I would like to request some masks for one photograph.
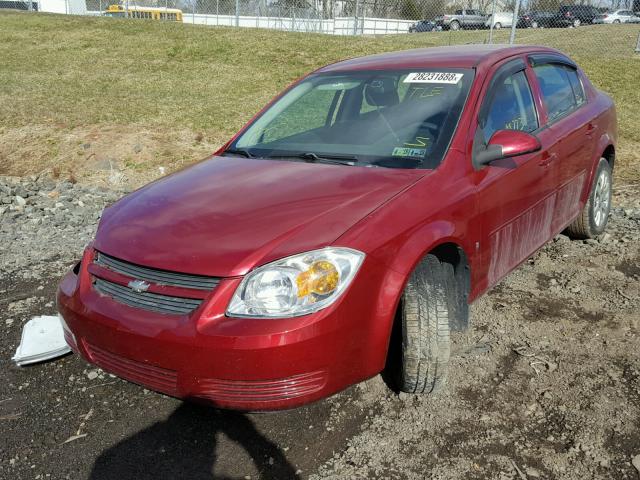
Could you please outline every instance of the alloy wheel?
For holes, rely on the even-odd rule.
[[[597,227],[601,227],[604,223],[609,215],[611,194],[611,182],[608,174],[606,171],[602,171],[599,176],[596,185],[594,193],[593,206],[594,221]]]

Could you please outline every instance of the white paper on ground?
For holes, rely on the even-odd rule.
[[[37,316],[28,321],[23,328],[21,342],[17,349],[13,359],[17,365],[21,366],[44,361],[61,356],[67,353],[71,350],[65,341],[60,316]]]

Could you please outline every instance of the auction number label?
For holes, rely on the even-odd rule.
[[[404,78],[404,83],[429,83],[452,84],[457,84],[463,76],[463,73],[443,72],[414,72],[409,74]]]

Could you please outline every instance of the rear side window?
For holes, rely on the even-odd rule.
[[[481,120],[481,126],[485,142],[488,142],[492,135],[499,130],[517,130],[531,132],[538,128],[538,121],[530,87],[523,71],[519,71],[506,78],[504,82],[496,87],[495,92],[490,100],[485,119]]]
[[[586,99],[582,85],[575,70],[567,66],[558,64],[547,64],[534,67],[534,72],[540,85],[543,99],[548,115],[550,121],[553,121],[574,110],[584,103]]]

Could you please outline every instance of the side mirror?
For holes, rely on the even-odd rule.
[[[473,161],[475,168],[478,169],[497,160],[535,152],[541,149],[541,144],[538,138],[526,132],[515,130],[498,130],[492,136],[486,148],[475,154]]]

